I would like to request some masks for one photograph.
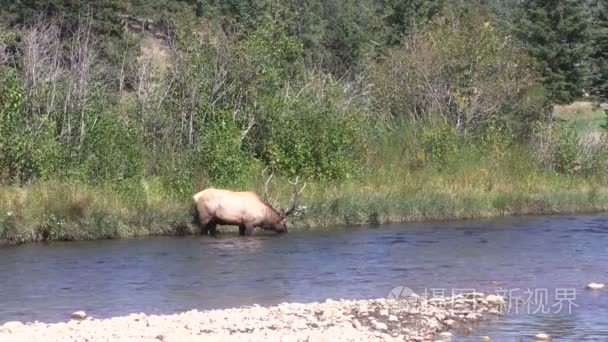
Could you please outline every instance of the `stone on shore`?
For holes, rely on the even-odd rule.
[[[445,341],[450,340],[452,337],[452,333],[448,332],[443,332],[438,335],[443,339],[441,340]]]
[[[9,321],[0,326],[0,332],[7,332],[9,333],[13,331],[13,330],[17,330],[23,327],[24,325],[22,322],[18,321]]]
[[[86,318],[87,316],[86,312],[84,311],[76,311],[71,314],[71,318],[81,320]]]

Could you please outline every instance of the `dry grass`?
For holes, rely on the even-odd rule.
[[[141,55],[139,58],[139,62],[145,61],[149,61],[153,70],[156,70],[160,75],[164,75],[165,72],[169,66],[170,48],[166,41],[153,36],[147,36],[143,41],[141,45]]]
[[[554,110],[556,117],[564,119],[571,119],[576,118],[593,116],[597,113],[603,113],[603,109],[608,109],[608,104],[601,104],[599,105],[589,101],[576,101],[571,104],[567,105],[555,105]]]
[[[599,105],[586,101],[579,101],[565,106],[556,106],[555,109],[556,119],[569,122],[573,124],[580,137],[582,144],[592,145],[596,145],[600,143],[605,135],[604,131],[600,126],[605,123],[606,117],[605,110],[608,109],[608,104],[603,104]]]

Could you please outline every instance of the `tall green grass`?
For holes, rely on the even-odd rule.
[[[592,175],[563,175],[541,166],[530,149],[511,144],[502,144],[498,138],[488,144],[446,139],[426,140],[424,131],[416,133],[402,131],[375,142],[356,176],[340,182],[309,182],[298,203],[306,209],[290,219],[290,229],[324,229],[338,225],[382,224],[426,220],[466,219],[507,215],[608,211],[608,186],[605,178]],[[0,185],[0,239],[6,242],[17,243],[48,240],[72,240],[122,238],[138,236],[194,234],[197,230],[190,223],[191,195],[177,195],[168,183],[158,178],[147,178],[140,181],[118,185],[114,184],[93,186],[75,182],[57,181],[38,182],[23,186]],[[285,178],[278,177],[269,185],[272,196],[281,207],[288,207],[293,190]],[[263,180],[257,172],[233,189],[263,191]],[[429,149],[429,144],[444,144],[447,140],[453,147]],[[200,190],[209,184],[199,181],[192,188]],[[452,155],[443,156],[443,150],[449,150]]]

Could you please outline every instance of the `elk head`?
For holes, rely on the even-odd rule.
[[[292,214],[293,214],[296,209],[299,195],[301,194],[306,186],[306,182],[299,190],[298,187],[299,176],[293,181],[288,182],[293,185],[293,196],[292,205],[288,209],[284,210],[277,210],[279,217],[279,221],[271,224],[269,228],[277,232],[287,232],[287,217]],[[269,205],[273,207],[273,209],[277,207],[271,204],[271,198],[268,192],[268,185],[274,174],[271,174],[266,181],[264,186],[265,192],[265,199]],[[266,168],[263,173],[265,174]]]

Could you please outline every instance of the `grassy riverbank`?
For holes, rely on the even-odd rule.
[[[352,179],[336,183],[309,182],[299,204],[306,207],[306,211],[290,219],[290,229],[322,229],[338,225],[375,224],[435,220],[463,219],[511,215],[608,211],[608,188],[604,179],[596,177],[567,176],[535,166],[534,162],[513,151],[500,159],[489,159],[468,154],[473,160],[467,160],[463,151],[458,161],[446,169],[433,164],[415,169],[407,158],[385,153],[384,158],[375,165],[373,156],[368,157],[371,163],[365,167],[372,170]],[[122,186],[94,186],[71,182],[47,181],[24,186],[0,186],[0,238],[16,243],[43,240],[72,240],[118,238],[154,235],[178,235],[195,233],[195,229],[190,223],[190,196],[180,196],[173,193],[158,179],[147,179]],[[281,206],[288,206],[292,189],[284,178],[271,182],[271,193]],[[263,185],[259,178],[248,181],[239,188],[261,190]],[[202,183],[193,187],[200,190],[207,185]]]

